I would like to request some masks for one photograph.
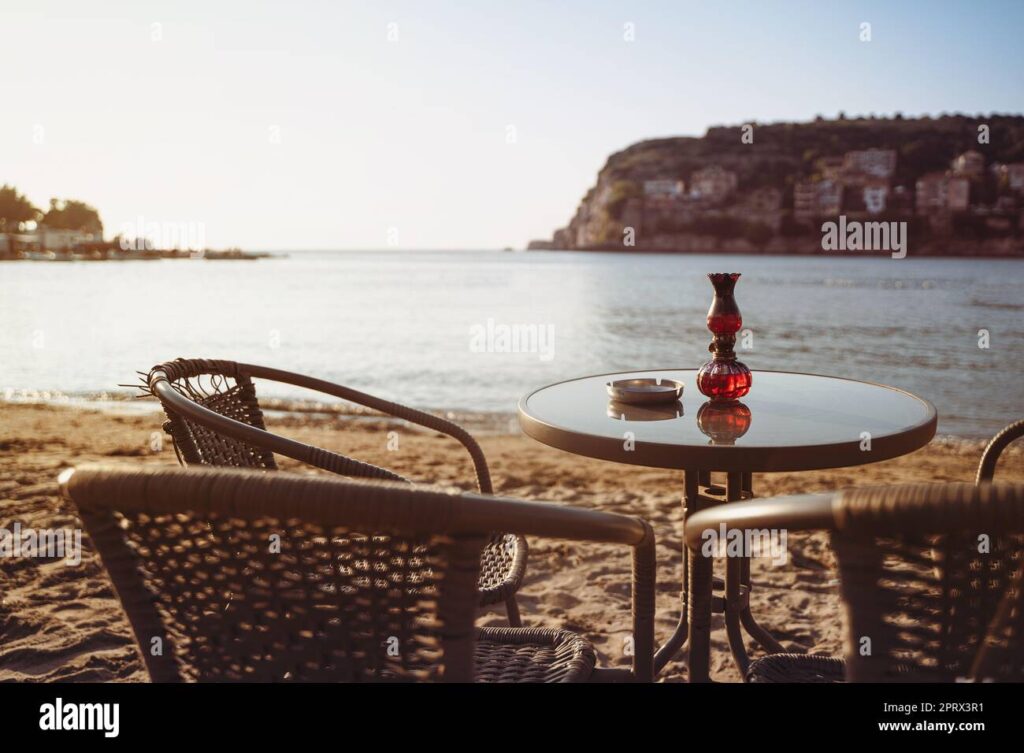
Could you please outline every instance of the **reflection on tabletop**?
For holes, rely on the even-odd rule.
[[[752,414],[748,406],[739,401],[728,402],[707,401],[699,408],[697,416],[697,422],[701,431],[710,438],[709,444],[713,445],[730,446],[747,432],[752,422]]]
[[[620,401],[610,400],[607,407],[607,415],[611,418],[624,421],[636,421],[640,422],[670,420],[679,418],[684,415],[683,405],[679,400],[669,404],[655,404],[643,406],[628,404]]]

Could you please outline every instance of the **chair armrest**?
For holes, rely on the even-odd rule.
[[[997,462],[1002,452],[1010,443],[1024,435],[1024,419],[1011,424],[1000,431],[990,442],[984,451],[977,472],[976,483],[980,483],[993,480]]]
[[[818,493],[784,496],[780,497],[722,504],[698,512],[688,518],[685,528],[686,543],[693,551],[699,551],[706,531],[714,531],[717,535],[723,526],[727,530],[745,530],[769,528],[792,530],[830,530],[836,527],[834,505],[835,493]]]
[[[150,380],[149,389],[161,402],[165,409],[188,418],[228,437],[341,475],[408,482],[409,480],[388,470],[317,447],[289,439],[213,411],[181,394],[170,384],[163,372],[159,372],[158,377]]]
[[[411,480],[392,471],[314,446],[307,446],[309,450],[304,457],[295,459],[342,476],[404,482],[411,484]]]
[[[858,487],[832,493],[795,495],[719,505],[696,513],[686,523],[685,537],[689,548],[699,550],[706,531],[742,530],[773,528],[795,531],[820,530],[840,531],[856,535],[943,534],[969,530],[969,526],[987,526],[995,530],[1024,531],[1024,484],[904,483],[892,485]]]
[[[641,521],[647,530],[644,540],[632,546],[632,565],[631,604],[633,651],[630,671],[619,668],[597,667],[591,682],[653,682],[655,675],[655,661],[656,647],[655,643],[656,577],[656,544],[653,530],[645,521]]]
[[[331,382],[295,373],[257,365],[239,363],[238,367],[253,377],[270,379],[310,389],[349,401],[442,433],[459,441],[468,451],[473,461],[479,490],[484,493],[491,493],[493,489],[487,461],[478,443],[465,429],[455,423],[426,412],[383,399]]]

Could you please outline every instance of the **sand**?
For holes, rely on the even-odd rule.
[[[0,680],[71,681],[142,681],[146,679],[127,624],[105,573],[86,538],[82,563],[75,567],[44,559],[0,558]],[[177,464],[169,440],[156,452],[150,441],[163,422],[160,413],[113,413],[87,408],[0,402],[0,527],[62,528],[78,526],[74,513],[58,494],[56,478],[62,468],[85,462]],[[500,494],[643,516],[654,525],[658,540],[658,640],[665,640],[678,620],[681,556],[680,516],[681,472],[647,469],[585,459],[549,448],[524,436],[493,434],[480,437]],[[630,561],[628,548],[531,539],[526,581],[518,599],[526,625],[567,628],[585,634],[594,644],[604,666],[626,666],[630,660],[623,654],[630,628],[629,595]],[[753,612],[790,650],[838,654],[841,649],[842,626],[833,558],[825,534],[790,535],[790,562],[773,566],[766,560],[754,561]],[[376,420],[304,415],[269,418],[270,429],[386,467],[420,481],[472,488],[472,467],[463,449],[453,440]],[[972,481],[983,444],[953,440],[937,440],[911,456],[857,468],[815,472],[765,474],[755,478],[755,490],[761,496],[899,481]],[[711,673],[717,681],[740,680],[728,652],[721,616],[715,616]],[[1024,481],[1020,449],[1010,448],[1000,467],[1000,479]],[[659,679],[676,682],[685,678],[685,659],[672,661]],[[502,625],[502,611],[481,613],[480,625]],[[398,449],[389,449],[388,431],[398,431]],[[762,653],[752,641],[747,646],[755,656]],[[298,470],[298,464],[284,460],[282,467]]]

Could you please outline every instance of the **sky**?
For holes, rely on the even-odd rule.
[[[0,184],[12,183],[43,209],[51,197],[83,199],[99,209],[107,235],[173,227],[213,248],[240,247],[249,250],[358,249],[460,249],[518,247],[567,223],[609,154],[648,137],[703,134],[708,126],[868,113],[1024,112],[1024,2],[700,2],[506,1],[200,2],[3,0],[0,9]]]

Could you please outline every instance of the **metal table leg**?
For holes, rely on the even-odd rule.
[[[689,676],[691,682],[709,682],[711,616],[713,599],[713,559],[705,558],[689,550],[683,540],[681,611],[679,621],[672,635],[659,649],[655,656],[655,671],[659,673],[676,654],[689,642]],[[684,525],[687,516],[714,501],[700,494],[701,480],[709,480],[709,472],[688,468],[685,472],[685,492],[682,500]]]
[[[752,613],[750,606],[750,594],[752,590],[750,557],[742,557],[738,579],[742,588],[746,593],[739,612],[741,624],[748,634],[770,653],[779,653],[785,651],[784,647],[766,630],[758,624]],[[740,481],[744,498],[753,498],[752,474],[748,472],[744,472]]]
[[[679,620],[674,632],[667,642],[660,647],[655,655],[654,664],[656,674],[660,672],[685,644],[689,636],[688,594],[689,558],[689,551],[683,538],[682,565],[681,607]],[[688,510],[696,509],[699,484],[699,477],[698,472],[688,470],[685,474],[685,492],[682,500],[684,525]]]
[[[698,552],[689,551],[690,564],[689,599],[690,625],[689,666],[689,682],[710,682],[710,649],[712,604],[713,558],[704,557]]]
[[[726,588],[724,608],[727,637],[733,657],[744,679],[749,665],[749,660],[744,643],[741,625],[741,613],[744,607],[743,600],[748,594],[747,590],[742,588],[742,567],[744,559],[750,565],[746,557],[726,556]],[[727,476],[727,502],[739,501],[742,497],[742,473],[729,472]]]
[[[689,615],[689,682],[710,682],[710,653],[714,558],[703,557],[700,552],[693,552],[687,548],[686,557],[689,563],[688,572],[688,581],[684,581],[684,588],[688,590],[687,604]],[[702,477],[701,471],[695,469],[686,471],[686,487],[687,491],[686,514],[693,514],[710,501],[699,494],[699,482]]]

